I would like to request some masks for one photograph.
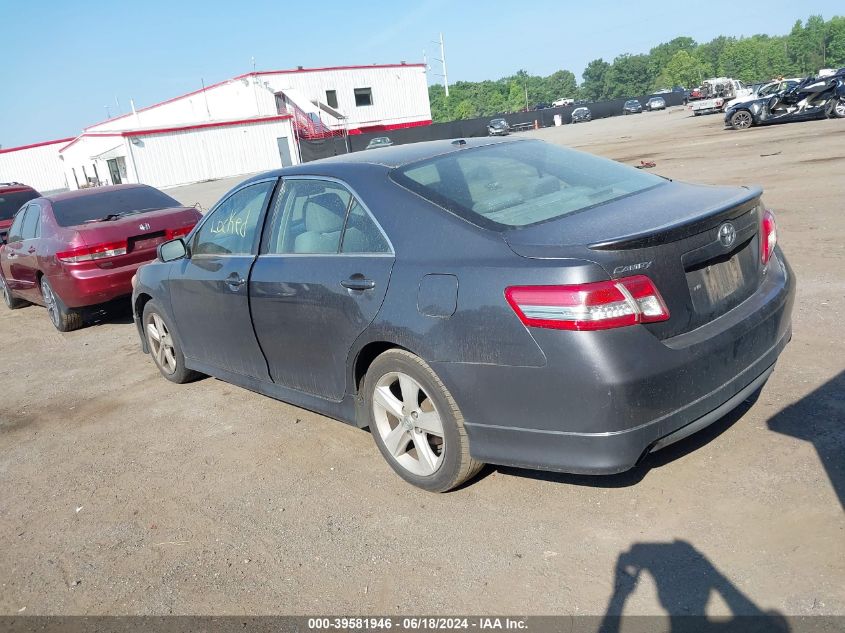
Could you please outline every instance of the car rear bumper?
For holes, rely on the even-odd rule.
[[[70,266],[65,267],[64,274],[49,278],[54,290],[68,307],[76,308],[100,304],[124,296],[129,296],[132,292],[131,279],[139,267],[148,262],[142,261],[120,267],[110,268],[77,268]]]
[[[782,256],[772,262],[771,270],[757,293],[722,317],[689,333],[661,341],[640,326],[595,332],[564,332],[549,330],[531,330],[549,362],[543,367],[516,367],[433,362],[432,366],[455,397],[464,417],[472,456],[484,462],[587,474],[611,474],[631,469],[645,453],[661,448],[718,420],[732,410],[766,381],[780,353],[791,338],[791,313],[796,285],[791,271]]]

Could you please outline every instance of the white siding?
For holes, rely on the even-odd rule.
[[[31,148],[8,151],[0,153],[0,182],[6,182],[17,181],[28,185],[43,193],[64,189],[67,187],[63,171],[63,167],[59,157],[58,150],[69,141],[58,142]]]
[[[139,181],[157,187],[166,187],[219,178],[253,173],[282,167],[277,138],[287,137],[292,158],[296,161],[296,153],[292,143],[292,131],[288,120],[261,123],[256,123],[182,131],[136,137],[137,144],[129,142],[131,156],[126,160],[136,168]]]
[[[106,162],[95,157],[105,152],[125,146],[125,139],[118,135],[112,136],[84,136],[64,148],[58,145],[56,149],[62,149],[62,162],[68,187],[72,190],[77,189],[77,181],[80,186],[85,186],[85,175],[89,178],[98,178],[101,184],[112,184]]]

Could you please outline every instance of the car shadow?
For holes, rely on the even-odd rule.
[[[134,324],[130,299],[124,297],[107,303],[89,307],[84,310],[83,317],[84,327],[110,324]]]
[[[717,421],[688,437],[653,453],[646,454],[634,468],[625,472],[613,475],[580,475],[502,466],[486,466],[474,481],[478,481],[494,472],[520,477],[573,485],[604,488],[619,488],[637,485],[653,469],[661,467],[701,448],[726,431],[745,415],[759,396],[760,389],[732,411]]]
[[[647,621],[648,629],[677,633],[695,632],[700,633],[788,633],[790,629],[787,619],[777,611],[764,611],[739,589],[700,552],[688,542],[681,540],[668,542],[636,543],[618,556],[615,568],[613,589],[604,615],[598,628],[598,633],[617,633],[626,629],[624,612],[627,600],[634,595],[645,572],[651,576],[661,606],[668,616],[626,616]],[[707,610],[714,593],[731,614],[708,617]]]
[[[812,443],[816,451],[842,507],[845,509],[845,370],[799,401],[788,406],[771,418],[767,424],[770,430],[795,438]]]

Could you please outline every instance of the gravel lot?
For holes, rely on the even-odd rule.
[[[403,483],[380,457],[369,433],[209,378],[181,387],[165,381],[139,349],[130,314],[114,309],[96,324],[68,335],[55,332],[42,307],[0,312],[0,391],[0,614],[59,614],[486,613],[603,614],[608,609],[626,614],[717,613],[845,614],[845,345],[840,331],[845,309],[845,121],[834,120],[725,132],[719,115],[693,118],[683,108],[530,132],[536,136],[633,164],[652,159],[659,175],[705,183],[762,184],[779,221],[780,241],[799,277],[793,340],[757,402],[707,430],[652,457],[636,471],[597,479],[488,467],[474,483],[448,495],[429,495]],[[232,183],[217,181],[169,191],[183,202],[208,205]],[[616,575],[617,561],[643,573],[637,583]]]

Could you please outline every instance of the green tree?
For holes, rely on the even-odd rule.
[[[658,76],[654,81],[653,87],[657,89],[678,86],[686,87],[699,85],[702,80],[712,75],[712,68],[685,50],[679,50],[665,65]]]
[[[648,55],[638,55],[624,54],[616,57],[607,74],[607,96],[611,98],[627,97],[645,94],[649,92],[653,78],[650,71]]]
[[[611,66],[601,58],[589,62],[582,74],[583,80],[580,91],[582,96],[587,99],[593,101],[605,99],[608,93],[607,84],[607,76]]]

